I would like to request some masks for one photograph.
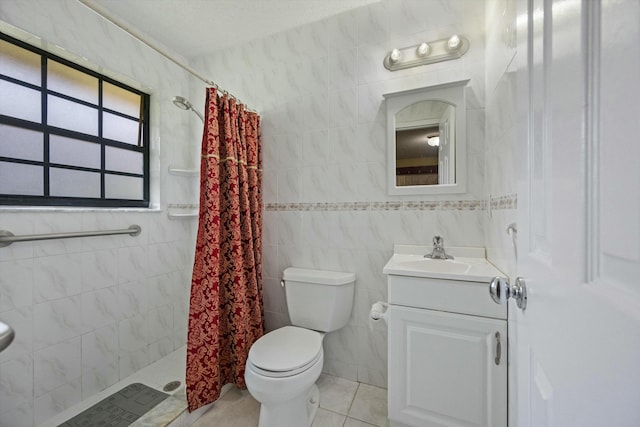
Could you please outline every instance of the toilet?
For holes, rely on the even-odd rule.
[[[323,365],[323,339],[326,333],[340,329],[346,325],[350,317],[353,306],[355,274],[351,273],[293,268],[284,269],[282,283],[285,288],[288,310],[292,325],[280,328],[266,334],[256,341],[250,349],[245,370],[245,379],[248,391],[261,405],[259,419],[259,427],[310,427],[316,414],[319,403],[319,393],[315,382],[319,378]]]

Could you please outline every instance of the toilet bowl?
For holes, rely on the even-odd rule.
[[[317,388],[315,383],[322,371],[323,364],[322,333],[292,326],[287,326],[265,335],[252,346],[245,370],[245,379],[247,387],[254,398],[261,403],[259,427],[284,426],[292,426],[309,427],[319,403]],[[300,346],[301,342],[308,344],[307,348]],[[284,349],[292,349],[291,353]]]
[[[260,412],[259,427],[310,427],[319,406],[319,392],[315,383],[322,371],[324,354],[322,344],[325,333],[339,329],[346,324],[350,316],[353,300],[354,274],[303,269],[287,268],[283,275],[286,291],[288,308],[293,326],[282,327],[266,334],[255,342],[250,349],[245,370],[245,381],[249,392],[261,405]]]

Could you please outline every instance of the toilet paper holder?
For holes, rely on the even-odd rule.
[[[371,319],[375,321],[381,320],[387,321],[387,316],[388,316],[387,312],[389,304],[381,301],[378,301],[372,305],[371,309],[370,314]]]

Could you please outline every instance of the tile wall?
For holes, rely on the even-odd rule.
[[[517,107],[516,96],[517,44],[516,26],[517,18],[517,0],[489,0],[486,9],[487,45],[486,90],[487,94],[486,107],[486,137],[485,182],[486,196],[489,201],[486,213],[485,233],[488,258],[513,280],[517,273],[517,260],[513,237],[507,233],[507,226],[517,221],[517,192],[516,111]],[[509,404],[514,406],[517,399],[515,388],[510,388]],[[515,335],[511,334],[509,349],[517,348]],[[508,411],[512,418],[518,411],[512,407]],[[510,418],[509,423],[514,426],[518,421]],[[517,318],[510,313],[510,318]],[[510,353],[510,358],[516,357]]]
[[[189,76],[181,70],[74,0],[31,0],[27,2],[6,1],[0,2],[0,29],[24,36],[15,26],[40,38],[28,38],[31,42],[129,83],[133,83],[151,94],[152,199],[155,210],[37,210],[0,208],[0,228],[18,234],[127,228],[130,224],[140,224],[143,233],[136,237],[118,236],[19,243],[0,249],[0,319],[16,329],[16,339],[8,349],[0,354],[0,426],[16,427],[37,425],[73,404],[103,389],[185,344],[190,280],[196,221],[172,221],[167,218],[166,206],[197,203],[197,183],[193,178],[168,175],[168,166],[194,166],[200,141],[191,140],[187,114],[176,109],[171,102],[173,95],[188,95]]]
[[[516,277],[516,259],[512,236],[507,233],[507,226],[517,220],[516,127],[516,45],[517,41],[516,32],[517,7],[516,0],[492,0],[487,2],[486,20],[487,24],[486,71],[486,118],[485,193],[490,202],[487,209],[486,234],[486,245],[489,259],[504,272],[511,277]]]
[[[446,245],[485,246],[484,136],[485,116],[485,2],[464,0],[386,0],[312,24],[209,55],[191,59],[190,64],[261,113],[264,156],[264,189],[266,208],[264,219],[264,246],[265,306],[268,329],[289,323],[284,293],[279,284],[281,272],[287,266],[353,271],[357,276],[354,310],[349,325],[325,337],[325,372],[349,379],[386,387],[386,330],[383,325],[370,330],[368,313],[373,302],[386,299],[386,281],[382,268],[392,253],[394,243],[419,244],[429,243],[434,234],[444,235]],[[422,197],[387,196],[385,175],[386,161],[385,113],[382,94],[443,83],[470,78],[467,93],[469,183],[466,195]],[[469,51],[462,59],[390,73],[382,65],[383,58],[392,47],[403,47],[448,37],[455,33],[466,36],[472,44]],[[194,84],[190,95],[197,106],[204,103],[204,87]]]

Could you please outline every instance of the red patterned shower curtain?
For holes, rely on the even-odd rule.
[[[244,106],[225,94],[219,98],[215,88],[208,88],[202,146],[200,202],[199,222],[191,290],[187,352],[186,385],[189,410],[194,410],[217,399],[224,384],[232,383],[241,388],[245,387],[244,377],[245,365],[250,347],[264,332],[261,267],[262,192],[261,152],[259,138],[260,117],[255,113],[246,111]]]

